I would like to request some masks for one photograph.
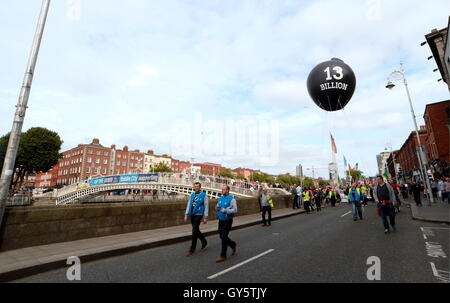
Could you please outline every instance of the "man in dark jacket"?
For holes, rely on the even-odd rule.
[[[421,184],[420,184],[415,181],[414,180],[411,186],[411,189],[415,202],[417,206],[422,206],[421,199],[421,190],[422,192]]]
[[[377,178],[377,182],[374,189],[374,198],[385,229],[384,230],[385,235],[390,232],[389,223],[391,226],[394,232],[397,230],[395,223],[395,211],[394,207],[397,203],[394,191],[392,187],[389,183],[384,181],[382,176],[378,174]],[[388,224],[387,216],[390,219]]]

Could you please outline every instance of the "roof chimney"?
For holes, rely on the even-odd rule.
[[[112,146],[111,144],[111,149],[116,149],[116,145],[114,143]]]
[[[92,144],[99,145],[100,143],[99,139],[97,138],[93,138],[91,145]]]
[[[125,145],[123,148],[123,151],[128,152],[128,146]]]
[[[147,152],[148,155],[154,155],[153,149],[152,151],[150,148]]]

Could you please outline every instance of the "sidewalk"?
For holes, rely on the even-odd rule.
[[[86,262],[151,248],[190,240],[191,238],[191,224],[183,225],[123,234],[79,240],[70,242],[66,242],[25,248],[15,250],[0,252],[0,282],[9,281],[51,270],[66,267],[67,258],[71,256],[76,256],[80,258],[81,262]],[[261,213],[250,215],[238,216],[234,219],[233,226],[233,230],[259,224],[261,223]],[[283,209],[277,209],[272,211],[272,220],[275,220],[301,214],[305,210],[295,210],[288,208]],[[212,220],[205,224],[201,224],[201,230],[206,236],[217,234],[217,220]]]
[[[411,211],[413,219],[418,220],[430,222],[441,223],[445,223],[450,224],[450,206],[447,202],[445,203],[441,202],[440,199],[435,203],[432,203],[431,206],[428,206],[429,201],[424,198],[421,199],[423,206],[419,207],[415,205],[417,204],[411,199],[402,200],[411,207]]]

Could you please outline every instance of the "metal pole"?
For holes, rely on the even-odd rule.
[[[420,138],[418,127],[415,115],[412,104],[407,82],[405,75],[403,73],[403,79],[407,94],[411,112],[414,123],[415,129],[416,134],[420,151],[419,154],[419,159],[420,169],[424,179],[427,189],[429,200],[429,206],[431,206],[431,203],[434,202],[434,198],[431,191],[431,186],[430,181],[427,174],[426,168],[423,161],[422,156],[423,155],[422,144]]]
[[[18,101],[8,144],[0,181],[0,225],[1,227],[3,217],[5,210],[9,189],[14,172],[14,168],[24,119],[25,115],[37,58],[49,7],[50,3],[50,0],[43,0],[36,30],[29,58],[28,63]]]

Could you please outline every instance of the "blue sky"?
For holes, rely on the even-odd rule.
[[[339,167],[343,168],[343,153],[353,166],[356,162],[368,176],[376,173],[376,154],[383,151],[388,141],[395,149],[400,147],[413,127],[404,88],[399,84],[392,92],[385,89],[388,75],[403,61],[419,123],[423,124],[422,115],[426,104],[448,99],[448,90],[432,70],[436,67],[434,60],[426,60],[431,53],[428,46],[420,46],[426,34],[434,28],[444,28],[447,24],[450,5],[446,0],[418,1],[389,0],[351,1],[147,1],[53,0],[51,5],[37,65],[24,127],[41,126],[57,131],[64,141],[63,149],[90,142],[93,137],[100,138],[102,144],[143,150],[154,149],[158,154],[166,153],[183,160],[218,162],[232,168],[240,166],[260,169],[275,174],[295,171],[295,165],[300,163],[305,167],[326,167],[331,158],[329,132],[333,132],[338,150]],[[40,1],[10,0],[0,12],[0,67],[0,135],[10,131],[12,118],[19,93],[40,7]],[[334,57],[340,58],[352,67],[357,77],[357,86],[354,96],[344,111],[329,113],[320,110],[309,98],[306,88],[306,77],[315,65]],[[255,153],[233,150],[232,145],[239,145],[239,135],[244,144],[255,148]],[[327,170],[317,170],[316,175],[327,176]],[[262,161],[268,152],[273,161]],[[264,138],[269,139],[270,144],[263,145]]]

